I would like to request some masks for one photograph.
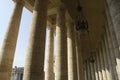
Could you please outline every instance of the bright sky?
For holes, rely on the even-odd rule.
[[[18,67],[23,66],[24,66],[26,52],[28,40],[30,28],[32,17],[32,13],[28,11],[28,10],[24,8],[23,12],[22,17],[20,28],[19,33],[17,44],[17,48],[16,49],[14,62],[13,67],[16,66],[20,66]],[[6,30],[6,29],[8,25],[9,20],[13,10],[14,6],[14,2],[11,0],[0,0],[0,48],[1,48],[4,37]]]

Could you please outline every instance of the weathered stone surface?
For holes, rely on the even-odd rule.
[[[10,80],[12,68],[13,61],[14,59],[14,55],[16,47],[17,40],[19,29],[21,17],[23,8],[23,5],[17,2],[16,1],[15,5],[12,15],[10,19],[10,21],[8,25],[7,31],[4,39],[2,49],[1,47],[0,58],[0,80]]]
[[[24,75],[23,80],[43,80],[44,78],[44,60],[45,42],[46,30],[47,14],[47,8],[48,0],[35,0],[35,3],[33,13],[31,28],[29,40],[27,52],[27,53],[26,57],[27,55],[25,66]]]
[[[54,72],[53,68],[54,70],[54,29],[51,27],[49,27],[48,30],[48,43],[46,51],[45,64],[45,80],[53,80],[54,79],[54,75],[53,70]]]
[[[57,21],[56,24],[57,22],[56,27],[56,48],[55,63],[55,80],[68,80],[68,70],[67,55],[67,36],[66,32],[67,28],[66,30],[65,19],[65,12],[66,12],[64,4],[60,3],[62,4],[58,5],[57,17]]]
[[[74,23],[70,22],[69,22],[67,26],[67,42],[68,56],[68,80],[78,80],[77,69],[77,64],[76,51],[75,37],[75,30]]]
[[[118,38],[117,34],[119,34],[116,30],[115,28],[117,27],[113,24],[115,24],[113,20],[114,20],[111,13],[111,10],[109,10],[110,6],[110,5],[105,4],[107,5],[106,8],[106,13],[108,24],[107,28],[106,29],[108,44],[110,49],[110,53],[112,61],[113,66],[112,66],[114,70],[114,72],[113,76],[114,74],[116,79],[120,79],[120,67],[119,69],[120,65],[120,55],[119,44],[118,40],[117,36]],[[111,4],[113,4],[112,2]]]

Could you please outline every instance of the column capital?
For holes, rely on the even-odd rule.
[[[14,2],[23,4],[24,0],[13,0]]]

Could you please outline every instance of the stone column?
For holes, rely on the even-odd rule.
[[[54,66],[54,28],[50,26],[48,28],[48,39],[47,43],[48,42],[47,47],[46,51],[47,49],[46,53],[45,66],[45,80],[53,80],[54,78],[53,72]]]
[[[107,61],[108,58],[106,54],[107,54],[105,45],[104,38],[105,35],[103,35],[103,38],[101,43],[102,45],[102,54],[101,52],[103,59],[103,60],[105,67],[106,76],[108,80],[112,80],[112,78],[110,72],[110,66],[108,66],[108,59]]]
[[[116,67],[117,75],[116,73],[116,78],[120,79],[120,49],[119,45],[120,45],[117,40],[118,40],[116,34],[117,32],[115,28],[116,27],[118,26],[115,26],[114,24],[119,22],[119,20],[116,22],[114,23],[113,19],[114,20],[112,17],[112,15],[110,15],[111,11],[111,9],[109,14],[109,9],[107,3],[106,6],[106,13],[108,24],[107,28],[109,29],[105,29],[109,31],[107,31],[108,35],[107,33],[109,45],[110,51],[111,52],[113,53],[111,55],[113,56],[111,56],[113,60],[112,61],[114,66],[114,70]],[[118,18],[119,19],[119,17],[119,16],[115,18]],[[112,2],[116,1],[117,0],[115,0]],[[120,10],[117,10],[118,11],[120,11]],[[112,4],[114,3],[110,3]],[[115,10],[116,12],[116,8]],[[119,4],[119,1],[118,2]],[[118,27],[119,28],[119,25]]]
[[[119,80],[120,78],[120,1],[118,0],[107,0],[107,2],[109,9],[110,14],[112,19],[113,25],[115,27],[113,27],[115,31],[116,38],[117,40],[116,39],[117,43],[116,41],[117,45],[116,48],[118,48],[119,52],[119,54],[115,54],[116,56],[117,65],[116,66]],[[117,53],[118,53],[118,52],[117,51]]]
[[[78,80],[77,71],[77,64],[76,51],[75,37],[75,30],[74,23],[72,22],[68,22],[67,29],[67,45],[68,49],[67,47],[68,51],[68,80]]]
[[[116,79],[117,80],[119,76],[117,75],[119,74],[117,70],[119,69],[116,68],[117,64],[117,60],[115,59],[117,59],[115,55],[116,52],[114,52],[113,45],[112,44],[113,40],[111,40],[110,35],[108,31],[108,29],[106,29],[106,33],[107,35],[106,39],[108,39],[106,41],[108,45],[109,52],[111,60],[111,64],[113,71],[112,69],[113,73],[112,75],[113,79]],[[119,64],[118,63],[118,65],[119,65]]]
[[[107,38],[108,36],[106,35],[104,36],[104,43],[105,43],[106,50],[107,52],[106,51],[107,59],[108,59],[108,65],[109,65],[110,69],[109,69],[109,72],[111,73],[111,76],[113,80],[117,80],[117,77],[115,76],[116,75],[116,68],[114,66],[115,63],[117,62],[114,63],[115,60],[114,60],[113,56],[114,57],[113,51],[110,50],[109,46],[110,44],[108,44],[108,39]],[[112,54],[112,55],[111,54]],[[112,56],[112,57],[111,57]]]
[[[83,67],[83,63],[82,50],[81,48],[82,44],[78,33],[76,33],[75,37],[76,35],[76,51],[77,61],[77,65],[78,69],[77,67],[78,71],[78,80],[84,80],[84,76]],[[87,63],[86,64],[87,66]]]
[[[94,66],[94,62],[91,61],[92,56],[94,58],[95,57],[93,52],[91,55],[90,53],[89,59],[90,71],[91,76],[92,80],[95,80],[95,73]]]
[[[48,0],[35,0],[34,8],[33,10],[33,14],[31,28],[29,40],[28,47],[27,51],[26,60],[24,71],[24,75],[23,80],[43,80],[44,78],[44,62],[45,46],[45,42],[46,30],[47,14],[47,8]]]
[[[87,60],[85,60],[85,66],[86,72],[86,76],[85,80],[88,80],[89,78],[88,73],[88,69]],[[80,80],[81,80],[81,79],[80,78]]]
[[[21,17],[23,8],[22,1],[18,0],[15,2],[15,4],[14,9],[12,15],[10,19],[10,22],[9,22],[5,37],[3,43],[0,54],[0,80],[10,80],[12,68],[14,57],[16,46],[17,40],[19,29]]]
[[[62,3],[60,3],[58,7],[57,15],[57,19],[56,34],[56,47],[55,62],[55,80],[68,80],[68,70],[67,55],[67,32],[66,34],[67,30],[66,32],[67,28],[66,30],[65,19],[65,14],[66,10],[65,9],[65,5]]]
[[[87,62],[87,78],[88,80],[92,80],[91,74],[90,63],[88,59]]]
[[[108,80],[107,77],[105,67],[105,65],[102,54],[102,44],[101,42],[99,49],[100,53],[99,54],[100,63],[102,71],[103,79],[104,80]]]
[[[109,71],[111,75],[111,79],[116,80],[117,80],[116,71],[116,67],[114,67],[116,63],[115,60],[115,55],[113,49],[109,47],[112,47],[111,43],[113,43],[109,41],[111,40],[107,38],[109,37],[108,31],[109,27],[108,29],[108,22],[106,20],[105,29],[104,42],[106,51],[106,55],[108,63],[109,69]]]
[[[88,80],[87,77],[87,64],[86,66],[87,62],[85,60],[84,62],[84,80]],[[81,80],[80,78],[79,80]]]
[[[90,73],[91,79],[91,80],[95,80],[94,68],[94,64],[93,66],[94,62],[92,62],[91,63],[90,58],[94,56],[90,56],[88,60],[89,60]]]
[[[96,57],[97,53],[96,52],[95,57],[95,61],[93,65],[94,65],[95,76],[95,80],[100,80],[99,78],[99,74],[98,71],[99,73],[98,69],[97,60],[97,55]]]
[[[86,64],[86,78],[87,80],[91,80],[91,76],[90,71],[89,61],[87,60],[85,60]],[[81,79],[80,78],[80,80],[81,80]]]
[[[97,62],[96,66],[98,70],[98,72],[99,80],[103,80],[102,71],[100,63],[99,54],[99,50],[98,48],[98,53],[96,55],[96,62]]]

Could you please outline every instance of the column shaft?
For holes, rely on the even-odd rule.
[[[77,63],[76,54],[76,50],[75,37],[75,30],[74,23],[70,22],[72,23],[68,23],[67,30],[67,45],[68,49],[67,47],[68,51],[68,80],[78,80],[77,71]]]
[[[90,63],[88,59],[87,61],[87,74],[88,78],[86,79],[91,80],[92,80],[91,71],[90,67]]]
[[[102,45],[100,43],[100,47],[99,51],[100,51],[99,55],[101,68],[102,70],[103,80],[108,80],[107,77],[105,67],[105,65],[102,54]]]
[[[92,62],[91,63],[90,58],[93,57],[93,56],[94,55],[90,56],[88,60],[89,60],[90,72],[91,80],[95,80],[95,74],[94,71],[95,73],[94,68],[94,64],[93,66],[94,62]]]
[[[95,76],[95,80],[101,80],[99,78],[99,74],[97,62],[97,55],[96,57],[97,53],[96,52],[95,59],[94,66]]]
[[[90,71],[92,80],[95,80],[95,76],[94,69],[94,65],[92,64],[95,64],[90,62],[89,65],[90,63],[90,69],[91,73]]]
[[[84,61],[84,80],[87,80],[87,70],[86,61]],[[81,79],[80,78],[80,80],[81,80]]]
[[[53,80],[54,79],[53,76],[54,78],[53,74],[54,62],[53,64],[54,60],[54,29],[51,27],[49,27],[48,30],[48,42],[47,40],[48,43],[46,53],[45,66],[45,80]]]
[[[108,80],[111,80],[112,79],[109,69],[110,71],[110,66],[109,68],[108,63],[107,59],[108,59],[106,54],[107,54],[104,41],[104,36],[103,34],[103,39],[101,43],[102,43],[102,53],[103,61],[105,65],[105,69],[106,75]]]
[[[112,53],[113,54],[109,48],[109,46],[106,38],[108,37],[105,37],[105,44],[107,51],[107,58],[108,56],[107,60],[108,58],[109,71],[111,73],[111,77],[113,77],[110,79],[116,80],[117,77],[115,77],[116,73],[116,68],[114,66],[115,63],[113,63],[114,61],[113,60],[115,59],[112,59],[111,54]]]
[[[120,79],[120,68],[119,67],[120,67],[120,50],[119,51],[118,42],[117,42],[117,38],[116,39],[115,30],[114,30],[114,26],[109,12],[109,13],[108,6],[106,6],[106,16],[107,16],[108,26],[106,26],[107,40],[108,41],[108,45],[109,45],[110,53],[111,54],[112,64],[113,64],[113,68],[116,74],[115,74],[115,77],[117,79],[119,78]],[[113,53],[115,53],[113,54]],[[107,4],[106,4],[107,5]],[[115,70],[116,69],[116,70]],[[116,72],[117,71],[117,72]]]
[[[64,4],[61,3],[58,8],[57,19],[56,34],[56,48],[55,63],[55,80],[68,80],[68,70],[67,55],[67,36],[66,29],[67,31],[65,24],[65,8]]]
[[[44,78],[44,57],[45,51],[44,53],[45,49],[45,42],[46,30],[47,14],[47,8],[48,0],[35,0],[35,2],[33,12],[32,22],[30,34],[28,47],[27,51],[26,60],[24,71],[24,75],[23,80],[43,80]]]
[[[86,80],[90,79],[89,78],[88,73],[88,69],[87,60],[85,60],[85,64],[86,74]]]
[[[106,0],[108,5],[109,10],[111,17],[111,19],[113,23],[113,30],[114,28],[116,38],[116,42],[114,42],[115,40],[113,41],[114,43],[113,44],[114,47],[115,43],[117,43],[117,47],[116,45],[117,51],[116,49],[114,50],[118,52],[115,52],[116,60],[117,64],[116,67],[118,75],[119,80],[120,78],[120,1],[118,0]]]
[[[107,39],[109,38],[108,30],[108,28],[109,30],[108,25],[106,21],[105,32],[104,41],[106,49],[106,54],[108,62],[109,68],[109,72],[111,73],[111,77],[113,77],[110,79],[117,80],[116,72],[117,74],[115,65],[116,64],[115,55],[113,49],[111,49],[109,48],[113,45],[110,44],[113,43],[109,40],[111,39]]]
[[[100,63],[99,54],[99,49],[98,52],[96,55],[96,59],[97,65],[96,65],[98,69],[98,72],[99,80],[103,80],[102,71]]]
[[[9,23],[5,37],[3,43],[0,54],[0,80],[10,80],[12,68],[14,57],[16,46],[17,40],[19,29],[21,17],[23,8],[23,6],[21,2],[16,2],[15,5],[11,18]]]
[[[78,33],[76,33],[75,37],[76,35],[76,50],[77,62],[78,76],[78,80],[84,80],[84,76],[83,67],[83,59],[82,52],[81,48],[82,44]]]

